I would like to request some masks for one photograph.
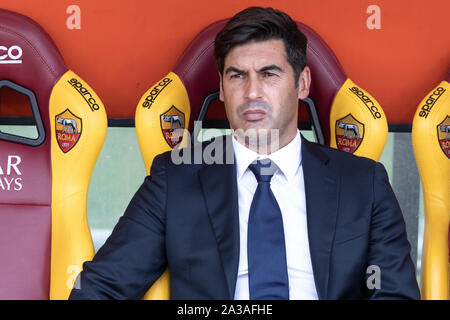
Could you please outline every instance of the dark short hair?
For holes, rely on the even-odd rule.
[[[283,41],[288,61],[294,71],[296,86],[298,85],[298,79],[300,74],[306,65],[306,54],[307,38],[298,28],[296,23],[285,13],[272,8],[250,7],[238,13],[230,19],[222,30],[216,35],[214,52],[218,71],[223,75],[224,69],[225,58],[229,51],[236,46],[245,44],[251,42],[259,42],[274,39],[278,39]]]

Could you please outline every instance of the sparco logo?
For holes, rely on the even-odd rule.
[[[5,191],[20,191],[22,188],[22,178],[20,177],[22,174],[19,168],[19,164],[21,163],[21,157],[17,155],[8,155],[6,162],[7,164],[0,162],[0,190]]]
[[[422,117],[427,118],[428,115],[431,111],[433,107],[436,102],[442,95],[442,94],[447,90],[442,87],[438,87],[437,89],[433,91],[431,95],[426,100],[424,106],[423,104],[421,110],[419,113],[419,117]]]
[[[380,112],[379,112],[377,107],[369,97],[365,95],[363,91],[356,87],[353,87],[349,89],[351,92],[355,93],[355,95],[359,97],[363,103],[364,103],[371,113],[374,119],[379,119],[382,117]]]
[[[163,78],[158,84],[153,87],[149,94],[145,99],[145,100],[142,105],[145,108],[151,109],[150,108],[161,91],[171,83],[173,81],[169,78]]]
[[[0,45],[0,64],[21,64],[23,60],[18,60],[22,57],[23,52],[20,46],[14,45],[8,48]]]
[[[99,105],[96,102],[95,98],[93,98],[91,93],[85,88],[83,86],[81,82],[74,78],[72,78],[68,83],[75,88],[78,92],[84,99],[86,101],[90,108],[93,112],[99,109]]]

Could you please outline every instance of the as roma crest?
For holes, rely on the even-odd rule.
[[[364,137],[364,124],[360,122],[356,119],[349,113],[348,115],[342,118],[337,120],[335,125],[336,141],[337,147],[338,149],[349,153],[353,153],[357,150],[361,143]]]
[[[185,124],[185,117],[184,113],[179,110],[174,106],[172,105],[166,112],[160,115],[160,122],[163,135],[166,141],[172,149],[182,141]]]
[[[450,116],[447,115],[445,119],[439,124],[437,126],[437,132],[438,138],[441,148],[446,156],[450,159]]]
[[[82,131],[82,119],[73,114],[68,108],[65,111],[57,115],[55,119],[56,139],[61,150],[65,153],[69,151],[75,146],[79,139],[81,135]]]

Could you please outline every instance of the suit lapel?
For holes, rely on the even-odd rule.
[[[234,296],[236,283],[238,270],[239,256],[239,232],[238,201],[236,171],[235,165],[233,160],[233,164],[213,164],[207,165],[200,169],[199,176],[208,213],[215,235],[225,275],[231,300]],[[225,143],[225,153],[234,155],[231,140],[227,139],[230,143]],[[222,144],[215,149],[222,152],[224,144],[217,139],[214,143]]]
[[[303,170],[305,186],[306,206],[309,244],[315,282],[319,299],[326,299],[329,277],[330,257],[334,235],[337,214],[340,180],[337,169],[325,153],[323,153],[319,147],[309,142],[302,137],[302,152]]]
[[[326,155],[316,145],[311,143],[302,137],[302,160],[305,189],[309,245],[315,282],[319,299],[326,299],[329,277],[330,258],[335,229],[337,215],[340,180],[337,169]],[[239,258],[239,216],[236,171],[235,164],[218,164],[214,163],[200,168],[199,177],[208,213],[214,232],[229,291],[230,299],[233,299],[237,277]],[[224,144],[216,139],[221,145],[214,150],[222,150],[226,154],[233,153],[231,139]],[[221,146],[226,146],[223,150]]]

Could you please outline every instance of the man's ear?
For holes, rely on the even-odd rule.
[[[219,97],[220,101],[224,102],[223,89],[223,78],[221,73],[219,72],[220,83],[219,84]]]
[[[311,81],[311,77],[310,70],[308,66],[305,66],[305,67],[299,76],[298,87],[298,98],[301,99],[305,99],[309,94],[310,87]]]

